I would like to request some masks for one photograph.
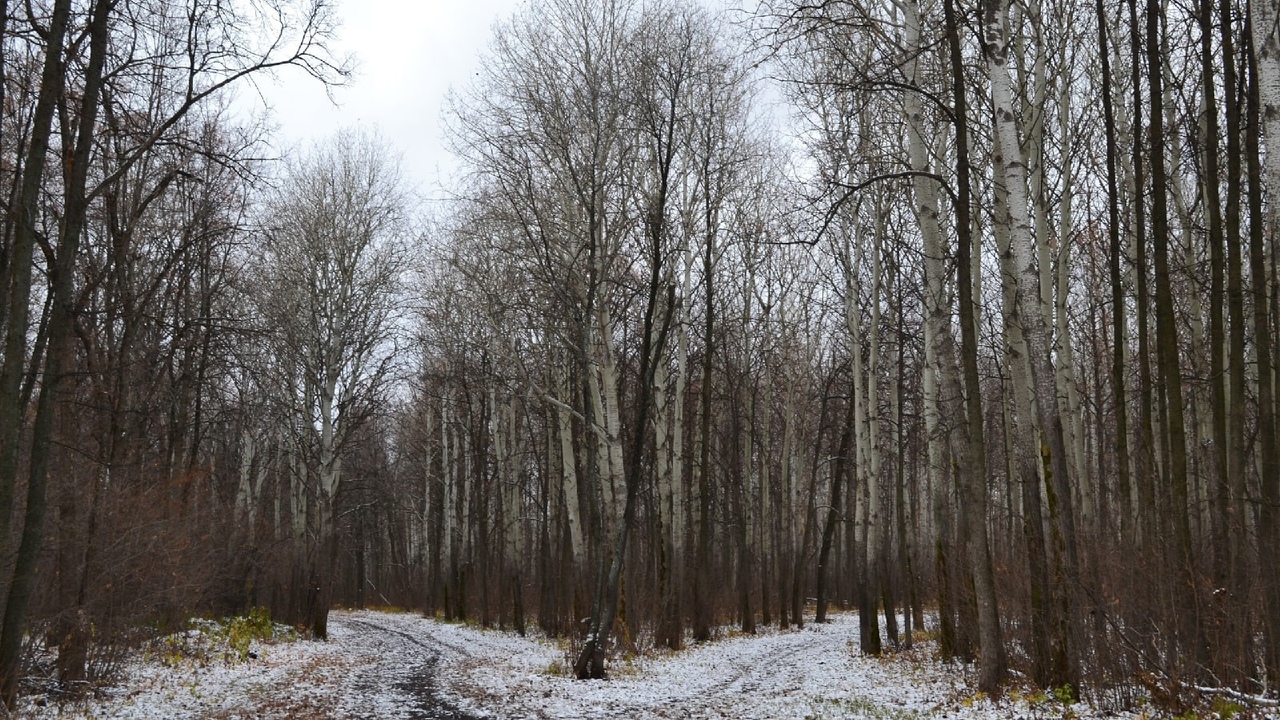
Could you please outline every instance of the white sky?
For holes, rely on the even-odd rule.
[[[326,137],[341,128],[355,126],[377,129],[388,143],[403,154],[405,176],[425,195],[436,196],[455,168],[443,136],[442,107],[450,86],[462,90],[476,71],[481,54],[487,50],[495,21],[509,17],[522,5],[522,0],[335,0],[341,22],[334,54],[353,53],[358,67],[350,85],[333,90],[334,105],[319,82],[296,69],[287,68],[276,81],[259,81],[259,88],[273,110],[273,119],[278,128],[274,144],[280,149]]]
[[[478,69],[481,56],[488,51],[495,23],[523,10],[529,0],[333,0],[340,25],[333,48],[335,56],[353,55],[356,71],[348,86],[332,89],[333,103],[321,83],[297,68],[284,68],[276,79],[258,78],[256,91],[243,91],[238,102],[267,103],[272,109],[271,119],[276,128],[271,141],[278,153],[325,138],[345,127],[375,129],[403,158],[404,175],[422,197],[440,198],[457,168],[446,144],[442,111],[449,89],[464,90]],[[755,6],[756,0],[702,0],[712,7],[742,10]]]

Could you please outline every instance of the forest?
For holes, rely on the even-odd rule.
[[[1280,235],[1280,8],[1274,0],[766,0],[724,10],[689,0],[531,0],[497,25],[471,84],[453,89],[443,123],[460,166],[444,202],[426,202],[404,175],[395,149],[371,129],[342,129],[325,142],[275,153],[269,119],[241,111],[236,97],[286,67],[337,87],[352,77],[329,0],[4,0],[0,10],[0,605],[0,697],[12,708],[33,653],[53,651],[64,683],[110,674],[132,646],[193,616],[260,609],[323,640],[331,607],[397,607],[570,642],[577,678],[604,678],[613,657],[639,647],[676,650],[723,634],[824,623],[833,611],[859,612],[858,652],[895,653],[927,638],[945,661],[971,662],[987,694],[1021,683],[1125,709],[1141,694],[1172,706],[1201,691],[1273,706],[1280,698]]]

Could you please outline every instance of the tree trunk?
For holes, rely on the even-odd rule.
[[[1162,4],[1155,0],[1146,0],[1146,57],[1151,108],[1150,136],[1151,140],[1150,162],[1152,177],[1152,234],[1154,257],[1157,350],[1156,355],[1158,371],[1163,381],[1169,463],[1170,505],[1166,516],[1175,533],[1174,554],[1176,567],[1179,607],[1193,609],[1184,613],[1178,629],[1178,641],[1190,657],[1202,657],[1199,631],[1202,626],[1196,610],[1194,560],[1189,520],[1187,455],[1181,371],[1170,262],[1167,200],[1168,186],[1165,164],[1163,65],[1161,19]]]
[[[835,532],[841,517],[841,492],[846,480],[848,457],[855,418],[854,411],[855,404],[851,398],[847,405],[840,438],[831,476],[830,500],[824,525],[816,572],[816,608],[815,623],[827,623],[828,592],[828,566],[835,537]]]
[[[1245,333],[1241,222],[1242,173],[1241,158],[1243,152],[1241,137],[1244,131],[1238,100],[1237,58],[1232,31],[1232,9],[1230,0],[1220,0],[1219,9],[1223,55],[1227,144],[1227,195],[1224,213],[1226,236],[1226,293],[1228,321],[1226,437],[1227,441],[1226,476],[1228,557],[1229,562],[1225,636],[1214,652],[1220,667],[1218,678],[1239,687],[1251,673],[1253,634],[1248,627],[1248,592],[1244,551],[1247,532],[1245,460],[1247,456],[1244,422],[1245,398]]]
[[[1001,261],[1005,323],[1006,359],[1009,369],[1015,413],[1010,429],[1014,448],[1013,463],[1021,491],[1023,530],[1026,546],[1031,607],[1029,648],[1032,680],[1041,687],[1060,687],[1067,679],[1057,682],[1052,672],[1052,644],[1060,646],[1063,640],[1057,632],[1061,629],[1053,620],[1052,595],[1043,517],[1042,464],[1035,439],[1041,435],[1028,348],[1023,335],[1022,309],[1017,298],[1018,271],[1013,253],[1006,194],[999,184],[995,192],[996,225],[995,236]],[[997,134],[993,139],[993,164],[1000,168],[1004,162],[1004,146]]]
[[[1267,237],[1274,238],[1279,227],[1274,206],[1269,225],[1263,211],[1263,183],[1260,144],[1261,137],[1260,60],[1255,43],[1258,35],[1253,26],[1256,17],[1251,12],[1246,21],[1248,28],[1245,35],[1250,57],[1246,115],[1246,150],[1248,181],[1249,242],[1254,328],[1258,368],[1258,417],[1260,484],[1263,501],[1260,505],[1257,556],[1261,559],[1269,557],[1273,549],[1279,545],[1277,511],[1280,506],[1280,450],[1277,441],[1275,416],[1274,361],[1272,354],[1273,330],[1270,313],[1267,268]],[[1264,594],[1264,641],[1263,664],[1268,677],[1280,677],[1280,575],[1274,563],[1259,563]],[[1280,187],[1280,173],[1268,178],[1268,188]]]
[[[985,692],[995,694],[1006,675],[1007,664],[999,620],[988,534],[985,448],[980,385],[977,366],[977,344],[971,261],[970,173],[969,164],[967,106],[959,38],[960,27],[955,16],[953,0],[944,0],[948,35],[954,103],[953,110],[957,139],[956,144],[958,187],[956,203],[956,227],[958,238],[957,267],[958,306],[962,339],[961,363],[963,367],[967,430],[963,439],[968,441],[963,458],[961,510],[967,530],[966,547],[973,578],[975,598],[978,608],[980,671],[979,687]],[[993,88],[999,83],[993,78]]]
[[[702,270],[705,278],[704,295],[703,359],[700,390],[699,435],[698,495],[695,561],[693,568],[692,609],[693,640],[704,643],[710,639],[711,613],[708,581],[710,572],[711,534],[711,468],[710,464],[712,372],[715,347],[713,331],[715,323],[714,284],[713,272],[715,263],[714,234],[706,233]]]
[[[580,679],[605,677],[604,652],[611,637],[619,609],[621,576],[631,527],[635,517],[638,492],[644,470],[643,462],[651,417],[656,364],[665,362],[664,352],[675,308],[675,286],[665,282],[667,293],[663,293],[664,226],[668,163],[660,172],[661,188],[647,216],[645,229],[649,247],[650,274],[641,333],[642,338],[632,443],[624,470],[625,494],[621,523],[616,532],[612,559],[604,585],[598,613],[593,613],[592,624],[581,652],[574,665],[575,675]],[[607,338],[610,328],[604,325],[600,330]]]
[[[1095,12],[1098,25],[1098,48],[1101,65],[1102,99],[1104,114],[1104,131],[1106,138],[1108,205],[1108,266],[1111,289],[1112,337],[1113,342],[1111,372],[1112,395],[1115,423],[1116,493],[1119,499],[1120,541],[1122,547],[1132,543],[1134,536],[1132,525],[1131,486],[1128,437],[1127,398],[1125,373],[1127,324],[1125,291],[1122,279],[1122,249],[1120,236],[1119,193],[1117,177],[1117,164],[1119,156],[1111,77],[1111,52],[1107,32],[1107,13],[1103,0],[1095,0]]]
[[[7,707],[12,708],[16,699],[20,654],[27,608],[32,593],[44,534],[44,522],[47,506],[46,489],[53,444],[53,423],[73,329],[75,296],[74,275],[88,204],[86,188],[91,152],[96,136],[96,122],[114,0],[102,0],[93,6],[88,28],[89,55],[78,113],[78,123],[64,201],[64,214],[59,231],[56,256],[50,274],[52,308],[47,327],[48,336],[45,361],[32,429],[25,516],[3,618],[0,639],[0,693]],[[67,24],[65,4],[60,1],[55,7],[49,50],[60,48]],[[61,91],[62,73],[46,66],[40,95],[44,98],[44,80],[51,81],[50,92]],[[34,223],[34,215],[20,219],[21,223]],[[0,486],[7,478],[0,475]],[[6,365],[10,359],[6,346]]]

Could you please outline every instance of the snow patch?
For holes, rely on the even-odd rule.
[[[677,653],[655,654],[614,663],[607,681],[579,681],[567,676],[572,659],[557,641],[426,619],[414,614],[355,611],[331,613],[329,642],[253,643],[254,657],[245,661],[169,664],[141,655],[129,663],[121,686],[101,689],[85,700],[60,705],[47,695],[23,698],[20,716],[36,718],[121,718],[132,720],[199,718],[382,718],[455,717],[455,708],[470,716],[492,718],[677,718],[808,719],[867,718],[893,720],[939,717],[957,720],[1062,716],[1068,709],[1046,700],[1036,704],[1023,697],[993,701],[978,693],[963,670],[944,666],[920,652],[866,658],[857,651],[858,621],[856,614],[835,614],[830,623],[786,631],[764,628],[758,635],[735,635]],[[1082,719],[1092,714],[1087,706],[1075,705],[1069,710]]]

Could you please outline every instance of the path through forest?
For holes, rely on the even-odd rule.
[[[611,680],[580,682],[565,675],[573,649],[559,642],[426,619],[412,613],[334,612],[329,642],[302,641],[254,646],[255,657],[245,662],[166,663],[153,656],[135,659],[119,686],[103,688],[91,701],[59,705],[52,696],[27,697],[21,716],[37,718],[113,717],[138,720],[191,718],[242,719],[328,719],[472,720],[482,718],[771,718],[874,718],[900,720],[931,716],[980,719],[1059,715],[1065,708],[1027,705],[1026,700],[993,702],[975,693],[968,672],[933,661],[930,648],[873,659],[856,651],[857,615],[837,614],[831,623],[784,631],[767,628],[753,637],[722,630],[720,639],[679,652],[624,658],[610,668]],[[1085,705],[1072,708],[1081,718],[1093,714]]]
[[[428,633],[409,633],[369,618],[359,619],[346,617],[337,619],[337,624],[344,627],[343,644],[353,652],[371,660],[360,665],[354,676],[355,697],[380,700],[350,709],[350,718],[374,720],[389,717],[400,717],[409,720],[470,720],[475,717],[459,710],[441,696],[436,677],[441,650],[456,651],[439,643]]]

